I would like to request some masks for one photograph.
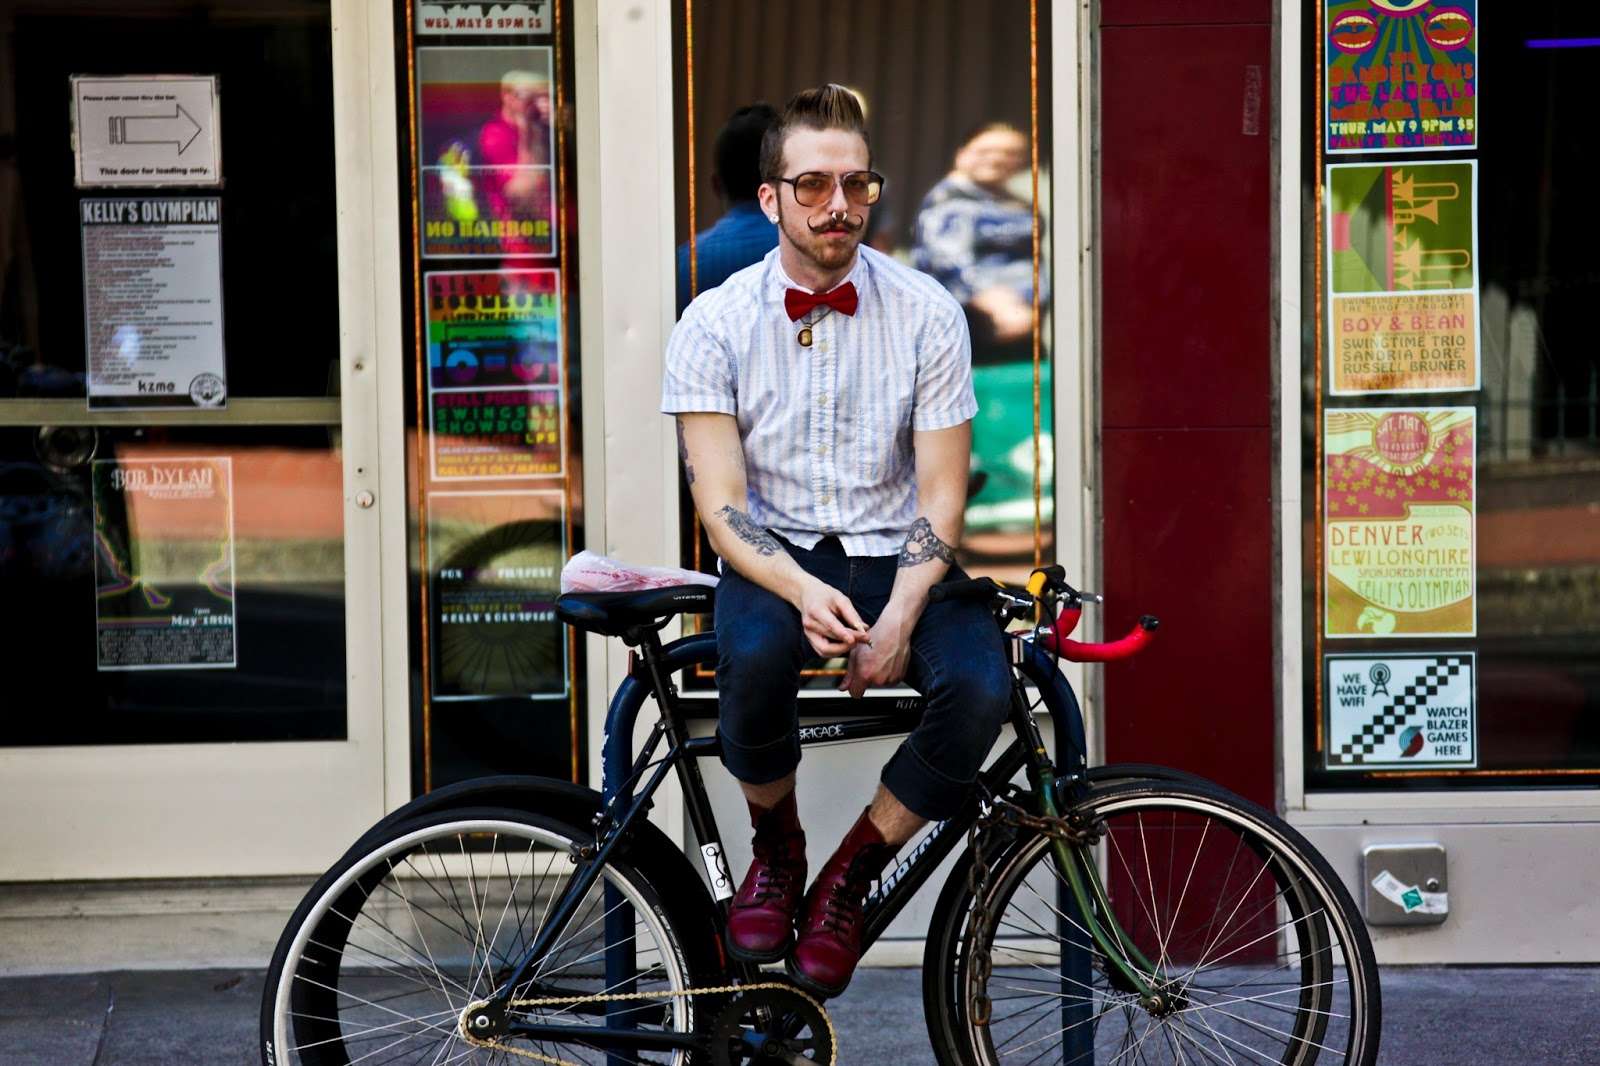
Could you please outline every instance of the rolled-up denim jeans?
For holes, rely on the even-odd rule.
[[[913,631],[905,682],[926,698],[924,715],[882,771],[882,782],[911,812],[931,820],[947,819],[961,808],[1008,714],[1012,680],[999,629],[987,607],[974,601],[929,603]],[[802,629],[800,613],[786,601],[727,567],[716,592],[715,625],[718,647],[719,734],[724,765],[738,780],[756,785],[780,779],[796,769],[800,759],[797,698],[801,666],[816,655]],[[862,619],[873,625],[887,604],[898,567],[898,556],[849,557],[835,537],[826,537],[809,551],[784,541],[785,548],[804,570],[848,595]],[[951,567],[947,581],[966,577],[959,567]]]

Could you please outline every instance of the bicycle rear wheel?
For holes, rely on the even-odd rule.
[[[981,901],[972,890],[970,853],[957,866],[932,921],[924,991],[936,1045],[946,1066],[995,1066],[1002,1063],[1190,1063],[1372,1066],[1377,1056],[1381,1011],[1376,965],[1364,926],[1340,880],[1304,838],[1279,818],[1221,789],[1170,782],[1132,782],[1094,790],[1073,810],[1106,828],[1095,853],[1112,912],[1133,945],[1117,949],[1125,960],[1143,955],[1154,967],[1160,1004],[1148,1003],[1088,937],[1047,836],[1024,829],[991,843]],[[991,917],[987,935],[972,920],[980,903]],[[946,1016],[941,1032],[932,1018],[937,1010]]]
[[[456,1064],[534,1061],[504,1049],[477,1047],[463,1040],[457,1024],[467,1005],[491,995],[546,922],[575,871],[570,849],[590,836],[553,819],[510,809],[441,810],[395,826],[381,837],[354,848],[314,886],[285,929],[268,974],[262,1013],[263,1058],[267,1066],[355,1066],[359,1064]],[[565,998],[563,1005],[513,1009],[517,1018],[592,1027],[625,1024],[641,1029],[694,1032],[708,1024],[720,1005],[669,995],[633,1000],[583,998],[645,992],[670,993],[721,982],[702,945],[684,943],[674,922],[675,901],[626,861],[613,859],[579,904],[574,917],[513,997],[517,999]],[[508,1041],[510,1047],[577,1064],[688,1063],[686,1052],[598,1051],[578,1034],[559,1046]]]

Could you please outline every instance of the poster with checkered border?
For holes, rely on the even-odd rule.
[[[1471,768],[1477,766],[1475,652],[1456,652],[1373,655],[1329,655],[1324,658],[1325,751],[1324,770],[1335,771],[1437,767]]]

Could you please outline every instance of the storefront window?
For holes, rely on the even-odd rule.
[[[288,1],[265,9],[244,0],[141,3],[0,1],[0,603],[0,664],[9,685],[0,745],[56,745],[334,739],[346,736],[345,622],[330,4]]]
[[[403,289],[408,308],[407,396],[412,533],[413,786],[418,792],[489,773],[533,773],[577,780],[582,772],[582,645],[553,614],[562,564],[583,545],[579,369],[570,2],[440,4],[399,0],[404,171],[410,177],[400,230],[410,235]]]
[[[1307,7],[1305,147],[1307,282],[1304,371],[1306,782],[1310,789],[1373,789],[1592,784],[1600,771],[1600,363],[1587,326],[1600,292],[1582,219],[1597,153],[1575,129],[1600,26],[1588,4],[1499,5],[1480,27],[1475,3],[1330,2]]]
[[[756,212],[747,237],[737,223],[750,204],[740,202],[723,132],[748,124],[748,108],[761,102],[779,110],[797,90],[833,81],[853,88],[865,107],[875,169],[886,176],[884,194],[871,213],[866,243],[937,278],[963,304],[973,342],[973,376],[978,402],[964,534],[957,557],[969,573],[1015,582],[1054,557],[1051,283],[1049,234],[1050,87],[1050,5],[1018,0],[992,5],[976,20],[969,5],[944,1],[919,5],[916,18],[895,31],[878,5],[828,2],[811,12],[825,32],[795,35],[779,9],[720,0],[697,0],[674,6],[677,99],[688,104],[677,111],[679,304],[775,247],[776,236]],[[716,557],[697,519],[687,487],[680,487],[682,565],[715,573]],[[804,672],[809,688],[835,688],[840,671],[820,662]],[[708,670],[690,686],[710,688]],[[732,242],[743,259],[728,258]]]

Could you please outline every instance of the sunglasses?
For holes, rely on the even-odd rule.
[[[796,201],[802,206],[811,207],[821,206],[831,200],[836,182],[835,175],[824,172],[804,172],[793,178],[775,178],[775,182],[792,184]],[[843,190],[848,201],[857,206],[866,206],[876,203],[880,197],[884,182],[883,176],[873,171],[864,170],[847,172],[838,176],[837,183]]]

